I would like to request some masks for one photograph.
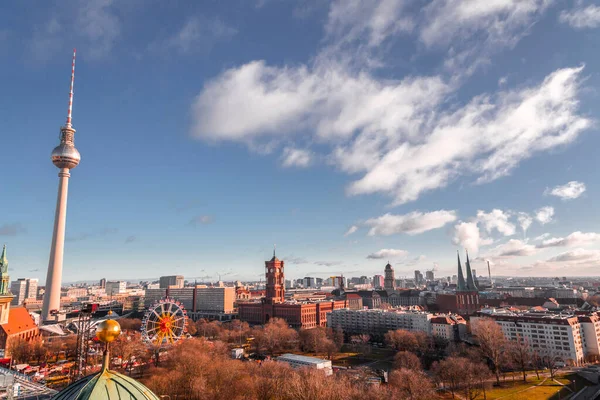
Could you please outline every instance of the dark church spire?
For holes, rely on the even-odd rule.
[[[457,291],[464,291],[468,288],[466,286],[464,277],[460,260],[459,252],[457,250],[458,266],[458,274]]]
[[[473,278],[469,259],[468,255],[468,251],[466,251],[466,256],[467,258],[466,263],[467,283],[467,290],[470,291],[478,291],[478,289]]]

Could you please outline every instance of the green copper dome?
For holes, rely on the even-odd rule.
[[[113,399],[126,400],[159,400],[159,397],[154,394],[144,385],[131,378],[116,372],[105,369],[96,374],[85,377],[70,385],[52,398],[54,400],[109,400]]]

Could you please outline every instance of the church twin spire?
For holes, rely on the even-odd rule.
[[[466,272],[467,276],[466,283],[463,273],[459,255],[457,250],[458,264],[458,276],[457,291],[479,291],[476,285],[473,277],[469,259],[468,252],[466,252]]]

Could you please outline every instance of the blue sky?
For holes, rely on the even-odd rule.
[[[12,277],[46,277],[58,178],[49,156],[65,118],[72,47],[78,47],[73,121],[82,162],[71,174],[64,280],[150,278],[165,274],[230,279],[258,279],[276,242],[279,256],[288,261],[287,277],[380,274],[389,258],[400,276],[413,276],[413,270],[436,267],[439,274],[455,274],[455,251],[467,247],[480,270],[489,259],[496,275],[596,275],[600,259],[598,215],[598,113],[600,9],[598,2],[537,0],[442,1],[416,3],[405,0],[357,1],[278,0],[211,2],[103,1],[38,2],[28,1],[6,5],[0,19],[2,147],[3,159],[0,240],[8,245]]]

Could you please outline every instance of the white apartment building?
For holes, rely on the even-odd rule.
[[[536,352],[542,356],[548,356],[565,362],[569,360],[577,364],[582,363],[587,356],[600,354],[599,342],[600,336],[600,317],[595,314],[578,316],[574,315],[553,314],[528,312],[519,314],[505,310],[485,309],[476,317],[471,317],[471,324],[482,318],[492,318],[500,325],[506,338],[510,340],[521,338],[529,343],[531,350]]]
[[[185,280],[184,281],[184,276],[180,275],[174,275],[172,276],[161,276],[159,279],[159,287],[163,289],[172,288],[170,287],[177,288],[183,288]]]
[[[432,335],[442,338],[448,341],[462,340],[466,337],[467,329],[466,321],[459,315],[436,315],[430,319],[431,327],[431,331]]]
[[[432,334],[432,327],[430,321],[434,314],[428,312],[405,310],[389,310],[371,309],[361,310],[339,309],[327,314],[327,326],[334,328],[340,327],[345,333],[352,334],[368,334],[376,336],[383,336],[386,332],[399,329],[411,331],[420,331],[428,334]]]
[[[125,281],[108,281],[107,280],[105,288],[107,296],[112,296],[118,294],[125,293],[126,291],[127,282]]]
[[[207,287],[199,284],[196,288],[192,287],[161,289],[146,289],[145,294],[145,306],[147,307],[159,300],[168,297],[181,302],[188,312],[197,312],[232,313],[234,309],[235,291],[235,287]]]

